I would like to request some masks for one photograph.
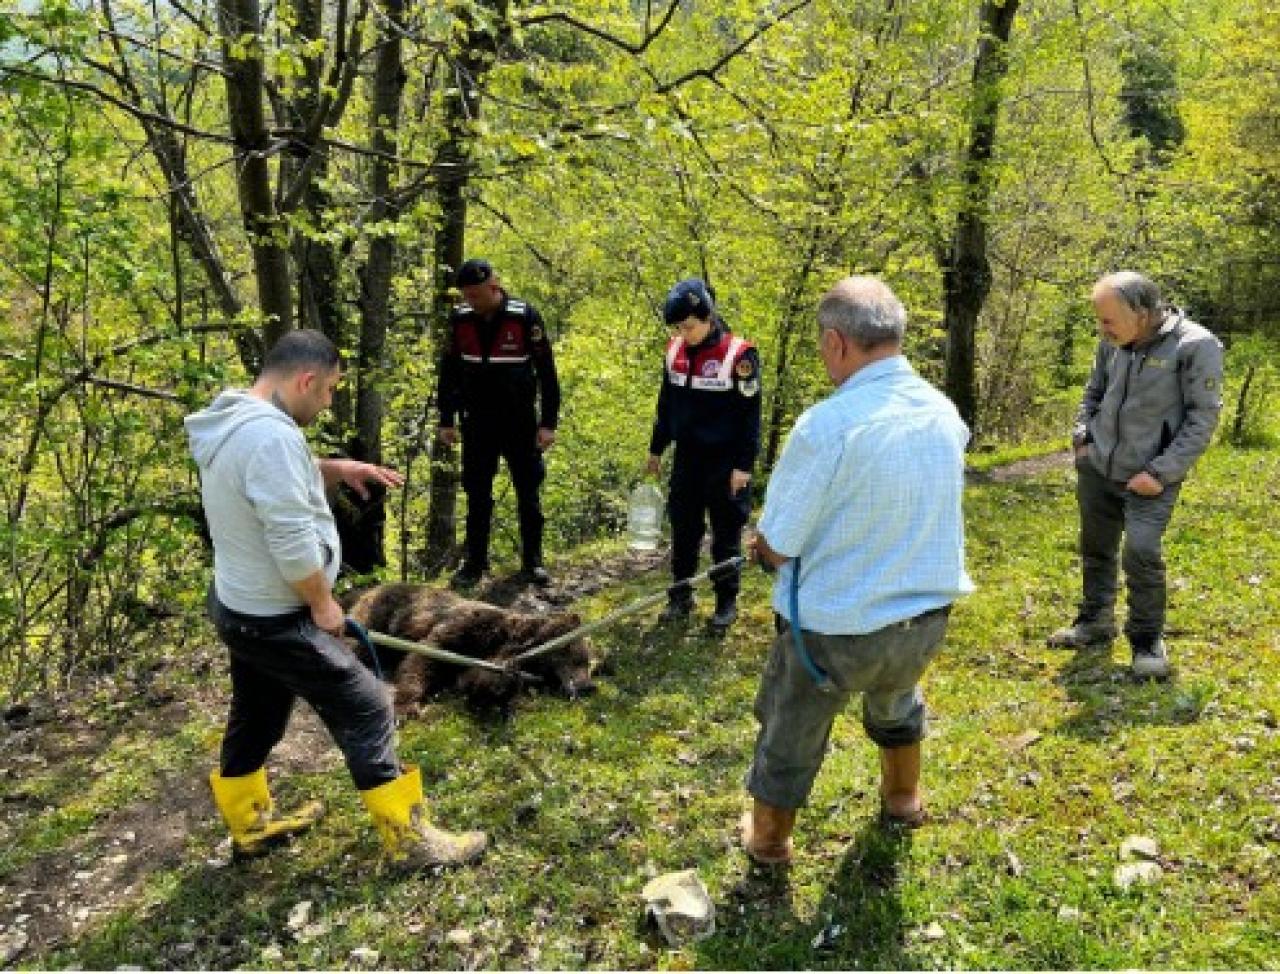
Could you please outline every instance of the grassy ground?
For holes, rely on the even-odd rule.
[[[43,726],[34,764],[8,764],[0,900],[26,894],[0,917],[0,943],[17,929],[50,929],[49,911],[77,909],[69,886],[108,888],[55,943],[33,935],[16,964],[46,967],[341,968],[367,964],[403,968],[1247,968],[1280,966],[1280,653],[1280,454],[1217,449],[1205,459],[1187,486],[1168,536],[1174,681],[1163,686],[1131,683],[1122,643],[1111,653],[1050,651],[1042,637],[1070,617],[1078,583],[1071,473],[1058,467],[1017,482],[983,482],[968,493],[970,565],[981,590],[954,613],[949,648],[926,680],[933,719],[924,779],[936,823],[910,836],[888,834],[875,827],[875,754],[852,715],[837,724],[830,757],[797,830],[798,860],[788,875],[753,874],[733,842],[755,725],[749,712],[771,627],[766,578],[751,573],[743,616],[727,642],[624,625],[597,641],[612,655],[599,695],[582,703],[532,696],[509,721],[472,717],[455,701],[441,701],[401,731],[402,752],[421,763],[437,817],[448,824],[489,829],[494,850],[479,868],[403,880],[375,872],[376,841],[342,769],[330,758],[279,778],[283,797],[322,794],[332,813],[310,836],[265,860],[232,867],[216,847],[223,836],[201,786],[222,712],[217,697],[185,692],[158,710],[87,700],[95,721]],[[642,925],[639,890],[656,873],[696,866],[718,905],[718,932],[708,940],[671,950]],[[1163,880],[1123,892],[1112,883],[1121,843],[1133,834],[1158,841]],[[653,575],[594,598],[582,608],[592,618],[659,583]],[[309,900],[308,918],[289,927],[289,912]],[[216,664],[201,678],[207,687],[222,684]],[[311,736],[302,750],[325,751],[324,736]],[[149,835],[167,828],[168,845]]]

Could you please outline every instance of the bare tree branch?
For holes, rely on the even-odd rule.
[[[524,18],[517,18],[517,23],[524,27],[556,22],[563,23],[609,44],[635,55],[643,54],[652,43],[665,29],[680,6],[681,0],[671,0],[657,25],[651,29],[649,25],[649,10],[646,8],[646,21],[644,37],[638,42],[632,42],[594,26],[570,14],[562,12],[554,12],[529,16]]]

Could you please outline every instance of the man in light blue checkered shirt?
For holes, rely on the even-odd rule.
[[[772,597],[779,628],[755,703],[760,732],[746,784],[755,801],[744,823],[744,845],[756,861],[773,863],[789,861],[796,810],[805,803],[824,758],[832,723],[853,692],[863,694],[863,726],[882,752],[881,813],[886,822],[913,827],[925,819],[919,788],[920,742],[925,732],[924,701],[917,682],[942,644],[951,602],[974,588],[965,570],[962,507],[964,451],[970,433],[949,400],[917,375],[900,351],[906,312],[892,291],[877,279],[854,277],[841,281],[821,301],[818,312],[820,354],[836,392],[801,415],[770,479],[766,504],[751,551],[764,566],[780,569]]]

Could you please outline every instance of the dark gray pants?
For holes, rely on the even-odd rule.
[[[866,634],[841,636],[804,632],[804,643],[814,663],[830,677],[833,687],[820,691],[796,654],[789,626],[784,620],[774,641],[755,702],[755,714],[760,725],[752,764],[746,776],[746,788],[753,797],[778,808],[795,809],[805,804],[826,755],[833,722],[855,692],[862,692],[862,723],[867,735],[882,749],[916,744],[926,735],[925,701],[917,683],[943,643],[950,606]]]
[[[1123,549],[1120,556],[1127,582],[1129,615],[1124,630],[1130,641],[1149,641],[1163,634],[1166,606],[1166,570],[1162,552],[1162,538],[1182,483],[1168,485],[1157,497],[1143,497],[1126,489],[1125,483],[1104,478],[1086,457],[1077,461],[1077,495],[1081,519],[1080,536],[1084,594],[1079,613],[1084,618],[1104,621],[1113,617],[1118,585],[1117,553],[1123,534]]]
[[[297,697],[306,700],[320,717],[343,754],[357,789],[364,791],[389,782],[400,776],[400,767],[394,748],[394,717],[388,695],[379,681],[340,640],[314,626],[308,609],[269,618],[235,613],[220,603],[211,588],[207,602],[210,617],[229,652],[232,700],[221,752],[220,774],[229,778],[253,773],[263,766],[270,751],[282,739]]]

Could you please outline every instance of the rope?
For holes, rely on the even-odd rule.
[[[357,640],[370,655],[377,678],[381,681],[386,682],[377,652],[370,637],[369,631],[355,619],[346,616],[344,623],[344,629],[347,635]]]
[[[640,598],[596,621],[584,624],[569,632],[538,645],[514,657],[511,661],[513,665],[558,649],[584,636],[603,628],[620,619],[634,614],[681,593],[691,590],[695,583],[709,579],[714,581],[725,578],[740,569],[745,559],[741,556],[736,556],[712,566],[702,573],[676,582],[662,591]]]
[[[791,582],[789,589],[790,627],[794,649],[799,660],[814,682],[818,691],[831,692],[834,686],[827,673],[817,666],[805,646],[802,633],[799,610],[799,583],[801,563],[797,556],[793,561]]]

